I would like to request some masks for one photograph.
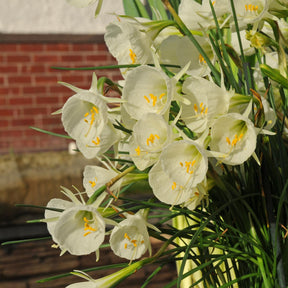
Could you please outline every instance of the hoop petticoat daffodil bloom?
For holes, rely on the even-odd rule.
[[[208,128],[215,117],[224,114],[228,112],[229,106],[229,102],[234,92],[232,90],[228,91],[224,88],[219,87],[214,83],[208,80],[198,77],[190,77],[185,80],[183,84],[182,89],[184,96],[191,103],[189,104],[182,103],[182,109],[181,119],[184,121],[188,128],[197,133],[201,133]]]
[[[240,28],[246,28],[247,24],[253,24],[255,25],[253,30],[256,30],[257,27],[260,22],[265,18],[269,18],[273,17],[272,15],[268,13],[269,4],[270,0],[234,0],[234,4],[237,18],[238,24]]]
[[[106,27],[106,31],[104,36],[105,42],[108,48],[110,53],[117,59],[118,64],[144,64],[153,63],[153,59],[151,47],[152,43],[152,39],[149,38],[148,34],[143,31],[144,28],[138,23],[129,19],[122,18],[118,18],[119,21],[112,22]],[[124,68],[120,70],[125,78],[126,77],[126,73],[130,68]]]
[[[107,151],[111,146],[119,140],[119,134],[108,118],[108,115],[106,103],[99,97],[95,94],[89,91],[84,91],[74,95],[67,100],[62,109],[62,121],[65,131],[75,140],[78,147],[81,152],[86,158],[90,159],[100,155]]]
[[[151,257],[151,245],[147,228],[147,225],[149,225],[143,216],[143,211],[141,210],[136,213],[137,214],[131,215],[129,214],[125,215],[127,218],[114,227],[111,234],[110,238],[110,242],[111,248],[115,254],[115,255],[132,261],[139,258],[140,258],[148,249]]]
[[[247,160],[254,152],[256,147],[257,135],[257,131],[252,121],[243,115],[236,113],[231,113],[222,116],[215,120],[211,127],[211,141],[209,145],[211,150],[219,152],[227,155],[223,157],[217,158],[220,162],[231,165],[237,165],[241,164]]]
[[[96,207],[80,204],[74,204],[68,201],[57,199],[53,199],[48,203],[47,207],[53,208],[66,207],[63,212],[52,211],[47,209],[45,212],[45,219],[47,223],[48,230],[51,235],[53,240],[59,247],[63,253],[67,251],[73,255],[85,255],[96,251],[104,241],[105,233],[105,223],[103,218],[98,212]]]
[[[149,183],[155,196],[164,203],[175,205],[180,204],[188,200],[191,195],[192,189],[205,179],[208,168],[208,160],[203,148],[194,141],[190,140],[182,140],[180,141],[174,142],[166,147],[161,154],[159,160],[152,168],[149,173]]]
[[[202,30],[203,27],[205,30],[210,29],[215,27],[215,23],[212,12],[210,6],[209,0],[203,0],[201,4],[195,1],[187,0],[182,0],[179,6],[179,16],[185,24],[190,30]],[[217,0],[215,1],[211,1],[213,6],[219,23],[221,23],[226,19],[221,19],[222,16],[229,12],[229,0]]]
[[[132,118],[137,120],[141,119],[144,114],[149,113],[154,113],[163,115],[167,112],[174,97],[176,82],[173,78],[170,79],[164,72],[154,67],[144,65],[135,68],[127,75],[122,96],[124,101],[123,106],[127,112]]]
[[[84,175],[83,181],[83,185],[88,196],[91,197],[95,191],[110,181],[110,180],[118,175],[118,173],[112,169],[108,169],[98,166],[87,165],[84,169],[83,175]],[[114,184],[110,187],[109,188],[112,192],[115,191],[119,190],[121,188],[121,184],[123,180],[123,178],[121,178]]]
[[[172,140],[172,129],[164,119],[163,116],[153,113],[147,113],[134,125],[132,138],[129,143],[129,150],[130,156],[138,169],[143,170],[148,167],[157,162],[160,155],[165,146]]]
[[[158,49],[159,59],[160,63],[165,64],[179,65],[181,68],[167,68],[174,73],[178,73],[182,67],[183,69],[187,63],[190,62],[189,68],[186,72],[187,74],[197,76],[205,76],[211,72],[206,62],[203,57],[194,45],[187,36],[172,35],[163,40]],[[195,35],[195,38],[209,57],[211,60],[214,56],[211,47],[209,43],[206,38]],[[181,53],[178,52],[181,51]]]

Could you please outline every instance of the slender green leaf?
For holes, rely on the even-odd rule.
[[[67,135],[60,134],[49,131],[35,127],[33,127],[31,126],[30,128],[36,131],[40,132],[53,136],[64,138],[68,139],[72,139],[73,138]]]

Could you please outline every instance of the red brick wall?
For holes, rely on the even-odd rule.
[[[18,153],[67,149],[68,140],[52,136],[37,132],[28,127],[32,126],[58,133],[64,133],[60,120],[61,115],[51,116],[50,114],[62,107],[67,98],[74,93],[56,82],[63,81],[85,89],[90,87],[92,71],[63,71],[51,69],[51,66],[78,67],[81,66],[97,66],[115,64],[116,62],[108,52],[104,42],[96,43],[51,43],[47,43],[20,43],[0,44],[0,154],[12,152]],[[106,76],[114,80],[121,79],[118,70],[103,70],[101,71],[96,71],[97,77]]]

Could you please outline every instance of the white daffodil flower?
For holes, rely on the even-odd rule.
[[[141,119],[144,114],[149,113],[154,113],[164,115],[168,111],[171,102],[174,97],[175,89],[175,79],[171,79],[163,72],[154,67],[144,65],[135,68],[127,75],[123,92],[122,97],[124,101],[123,106],[126,111],[132,118],[137,120]]]
[[[148,249],[151,255],[151,246],[147,229],[147,223],[142,214],[142,210],[133,215],[128,214],[126,219],[121,222],[113,228],[110,238],[110,242],[111,248],[115,254],[115,255],[132,261],[141,257]]]
[[[104,219],[97,210],[98,207],[104,198],[102,197],[95,201],[93,205],[86,205],[80,194],[81,201],[68,189],[63,186],[61,192],[65,194],[70,200],[70,201],[54,198],[49,201],[47,205],[47,209],[45,211],[45,217],[42,221],[47,223],[47,228],[52,237],[53,241],[57,244],[62,251],[61,255],[67,251],[73,255],[86,255],[97,250],[104,240],[105,232],[105,224]]]
[[[114,128],[108,118],[108,114],[106,105],[104,101],[92,92],[86,91],[74,95],[67,100],[62,109],[62,122],[65,130],[72,138],[76,140],[76,143],[79,149],[86,158],[90,159],[102,154],[108,150],[111,146],[119,140],[119,133]]]
[[[130,156],[138,169],[143,170],[148,167],[157,162],[160,155],[164,147],[169,143],[172,138],[172,129],[164,119],[162,116],[154,113],[147,113],[134,125],[133,130],[133,135],[131,140],[129,144],[130,148]]]
[[[246,39],[246,35],[247,31],[245,30],[243,30],[239,31],[242,47],[244,54],[244,55],[249,56],[255,54],[255,48],[251,46],[251,42],[250,41]],[[232,32],[231,35],[231,45],[238,55],[241,55],[241,52],[237,32]]]
[[[149,172],[149,184],[152,189],[154,195],[162,202],[167,204],[176,205],[181,204],[188,200],[191,196],[193,188],[183,185],[178,184],[168,176],[168,174],[164,171],[160,161],[158,161],[151,169]]]
[[[268,13],[269,4],[269,0],[235,0],[234,3],[237,18],[238,24],[240,28],[246,28],[248,24],[255,24],[254,28],[258,28],[257,27],[262,20],[266,17],[271,18],[271,16],[273,16]]]
[[[203,201],[205,198],[208,199],[207,185],[207,181],[205,178],[204,181],[198,184],[197,187],[193,188],[191,193],[189,199],[185,201],[185,202],[183,205],[192,211],[196,209]]]
[[[185,98],[188,99],[189,104],[182,103],[182,111],[181,118],[186,124],[188,128],[197,133],[201,133],[208,128],[215,117],[224,114],[228,112],[229,106],[229,102],[234,92],[232,91],[228,91],[224,88],[219,87],[214,83],[205,79],[197,77],[189,77],[184,81],[182,89]]]
[[[189,68],[186,72],[187,74],[197,76],[206,76],[210,71],[209,67],[203,57],[198,51],[197,49],[187,36],[183,37],[179,35],[171,35],[164,40],[159,47],[158,52],[159,56],[159,60],[161,64],[168,64],[179,65],[181,68],[167,68],[174,73],[179,73],[180,69],[184,68],[186,64],[190,62]],[[210,58],[211,60],[214,56],[210,45],[208,41],[203,37],[195,36],[196,39],[201,46]],[[178,52],[181,51],[181,53]]]
[[[112,169],[108,169],[98,166],[87,165],[84,169],[83,175],[84,175],[83,181],[83,185],[88,196],[91,197],[95,191],[110,181],[110,180],[118,175],[118,173]],[[123,178],[114,183],[110,188],[111,191],[117,191],[120,189]]]
[[[210,146],[211,150],[219,152],[227,155],[218,159],[220,162],[231,165],[237,165],[241,164],[247,160],[254,152],[256,147],[257,133],[253,123],[246,117],[240,114],[236,113],[231,113],[222,116],[215,120],[211,127],[211,139]]]
[[[175,185],[180,185],[184,188],[181,189],[187,189],[195,187],[198,183],[202,182],[206,174],[208,167],[208,162],[207,157],[203,148],[199,144],[194,141],[186,139],[188,140],[183,140],[174,142],[166,147],[161,154],[159,160],[162,166],[163,170],[173,182],[173,187],[170,188],[173,189]]]
[[[105,233],[105,223],[103,217],[99,213],[96,207],[85,205],[75,205],[72,207],[64,210],[64,212],[60,213],[58,220],[54,223],[52,222],[48,222],[48,229],[54,242],[59,245],[60,249],[64,252],[67,251],[73,255],[85,255],[96,251],[104,241]]]
[[[144,64],[153,63],[153,59],[151,47],[152,43],[152,39],[150,39],[147,33],[143,32],[143,28],[140,23],[122,18],[117,21],[111,23],[106,27],[106,31],[104,36],[105,42],[108,48],[110,53],[116,58],[119,64]],[[126,68],[120,70],[125,78],[126,76],[126,72],[130,70]]]
[[[201,30],[204,28],[205,30],[210,29],[215,27],[215,24],[209,1],[210,0],[203,0],[201,5],[197,1],[186,0],[182,0],[179,6],[179,16],[190,30]],[[218,21],[221,24],[225,19],[220,18],[225,14],[230,12],[229,9],[229,0],[217,0],[212,2]]]

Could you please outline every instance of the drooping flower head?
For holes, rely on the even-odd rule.
[[[222,162],[226,164],[235,165],[241,164],[245,161],[254,153],[256,146],[257,134],[253,124],[248,118],[240,114],[236,113],[230,113],[220,117],[215,121],[211,127],[211,139],[210,146],[211,150],[220,152],[227,155],[218,159]]]
[[[163,72],[154,67],[142,65],[132,70],[127,76],[122,96],[125,101],[123,104],[124,108],[131,117],[138,120],[145,114],[152,113],[163,115],[168,111],[175,92],[175,80],[170,78]]]
[[[133,130],[133,135],[131,140],[129,144],[130,148],[130,156],[138,169],[143,170],[148,167],[157,162],[160,155],[165,146],[170,142],[172,135],[172,129],[164,119],[163,116],[153,113],[147,113],[134,125]]]
[[[111,234],[110,238],[110,242],[111,248],[116,255],[123,258],[130,260],[134,260],[140,258],[149,248],[151,254],[151,246],[147,229],[147,223],[142,215],[142,211],[140,211],[133,215],[127,215],[127,219],[124,220],[114,227]]]

